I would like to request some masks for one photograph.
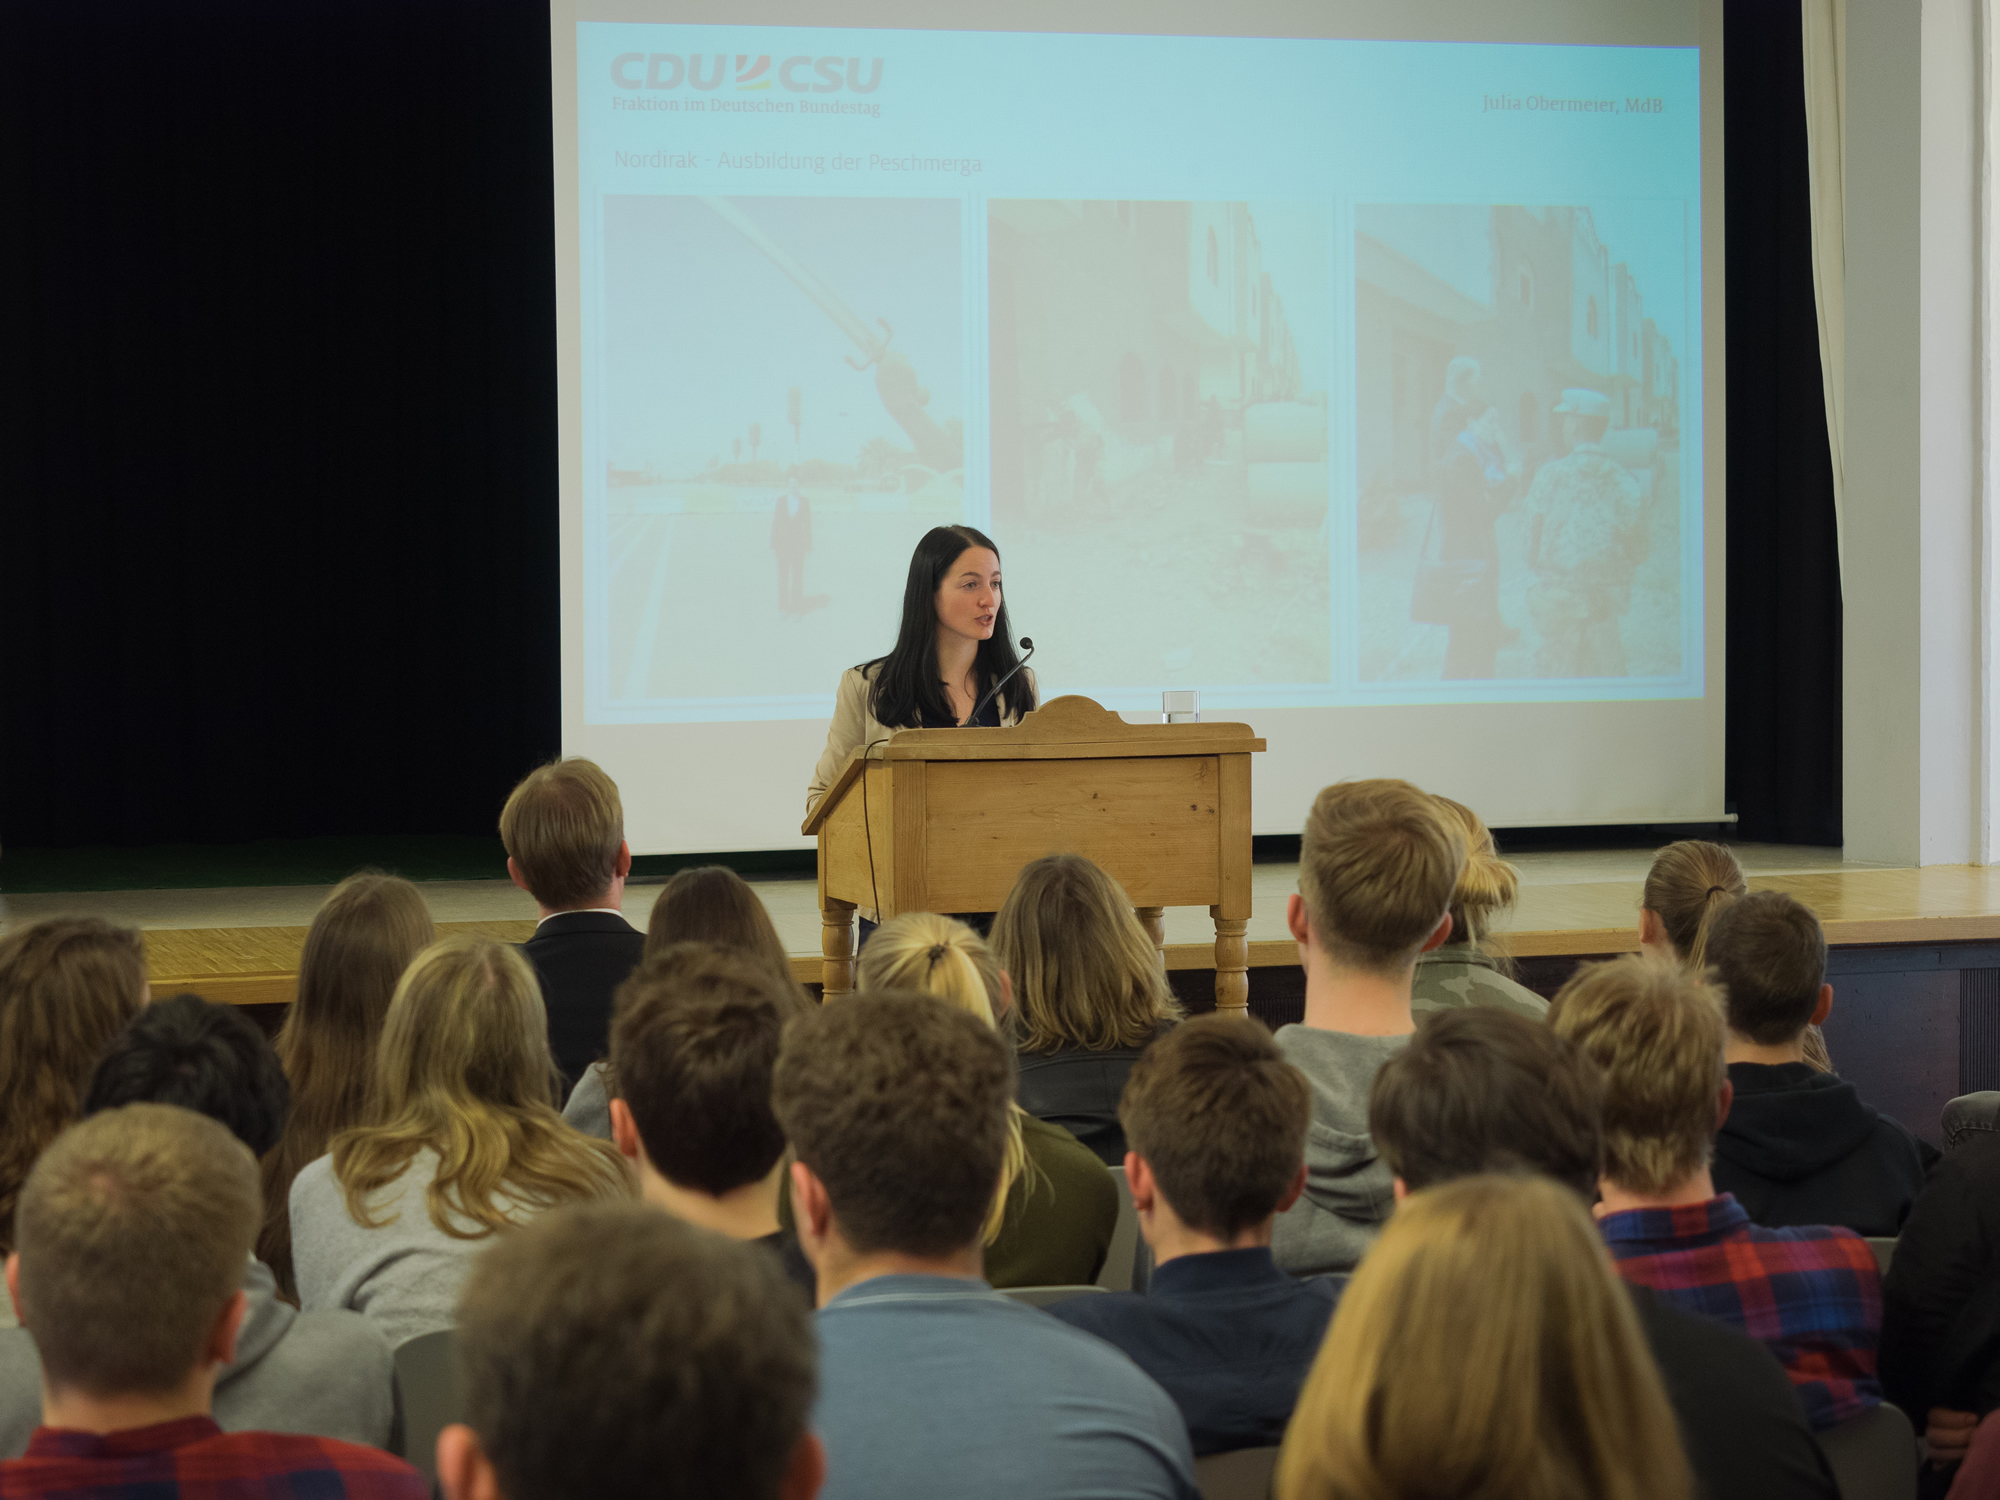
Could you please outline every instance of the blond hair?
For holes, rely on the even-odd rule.
[[[241,1286],[262,1212],[256,1161],[226,1127],[205,1115],[163,1104],[137,1103],[95,1114],[62,1134],[36,1164],[21,1195],[18,1220],[21,1317],[33,1339],[49,1384],[102,1397],[169,1392],[179,1387],[194,1369],[220,1314]]]
[[[993,921],[993,950],[1012,979],[1018,1003],[1018,1034],[1021,1050],[1042,1055],[1068,1046],[1099,1050],[1142,1047],[1153,1039],[1163,1021],[1178,1021],[1184,1013],[1168,985],[1158,949],[1141,926],[1123,889],[1099,867],[1082,855],[1062,854],[1041,857],[1023,868]]]
[[[859,957],[858,980],[863,991],[896,990],[929,994],[967,1012],[1004,1035],[1000,1020],[1004,1007],[1002,971],[991,948],[961,921],[938,913],[913,912],[888,920],[871,934]],[[982,1242],[990,1247],[1001,1234],[1014,1185],[1021,1182],[1023,1201],[1033,1187],[1035,1174],[1027,1155],[1023,1126],[1024,1112],[1016,1102],[1009,1107],[1007,1141],[999,1184],[983,1229]]]
[[[587,1138],[568,1124],[550,1103],[555,1071],[546,1040],[546,1015],[537,978],[518,948],[475,933],[447,937],[421,952],[402,977],[390,1004],[375,1058],[372,1124],[348,1130],[331,1142],[331,1165],[353,1220],[366,1228],[391,1221],[375,1218],[365,1203],[369,1195],[400,1177],[418,1150],[429,1147],[441,1159],[427,1192],[429,1216],[440,1232],[459,1239],[479,1239],[514,1222],[496,1199],[503,1191],[518,1205],[538,1209],[569,1201],[628,1196],[632,1189],[622,1159],[611,1142]]]
[[[13,1222],[18,1194],[37,1158],[77,1112],[84,1089],[103,1049],[141,1009],[147,985],[146,955],[139,931],[92,917],[55,917],[21,926],[0,940],[0,1253],[13,1245]]]
[[[1344,1293],[1288,1427],[1275,1481],[1278,1500],[1408,1500],[1438,1496],[1505,1496],[1512,1500],[1687,1500],[1693,1488],[1674,1413],[1628,1295],[1582,1203],[1570,1189],[1543,1177],[1474,1176],[1415,1193],[1399,1207]]]
[[[1720,1091],[1727,1076],[1725,1060],[1726,1022],[1722,1001],[1702,976],[1678,963],[1652,955],[1633,954],[1583,967],[1557,992],[1547,1022],[1600,1066],[1607,1080],[1603,1116],[1606,1177],[1632,1193],[1660,1193],[1707,1166],[1712,1156]]]
[[[1448,819],[1455,821],[1463,836],[1466,858],[1453,891],[1449,910],[1454,924],[1451,941],[1483,944],[1488,937],[1492,915],[1511,909],[1519,896],[1519,871],[1500,857],[1493,834],[1474,810],[1452,799],[1434,793],[1434,800]]]
[[[1737,859],[1727,848],[1711,842],[1687,840],[1670,844],[1656,855],[1643,886],[1642,905],[1657,916],[1676,955],[1698,973],[1706,967],[1706,944],[1714,915],[1747,891],[1747,883]]]
[[[402,975],[416,955],[435,940],[435,928],[426,901],[410,881],[371,871],[355,874],[335,886],[315,916],[301,955],[297,992],[276,1039],[276,1051],[291,1088],[291,1103],[279,1144],[265,1155],[262,1165],[266,1214],[257,1252],[284,1291],[295,1294],[289,1208],[289,1189],[299,1170],[325,1152],[334,1134],[365,1122],[374,1057],[390,1000]]]
[[[1391,973],[1409,966],[1451,905],[1466,858],[1465,839],[1430,796],[1405,780],[1377,779],[1342,782],[1321,790],[1312,806],[1302,837],[1298,883],[1316,941],[1338,964],[1367,971]]]
[[[619,852],[624,840],[622,805],[616,784],[594,761],[572,756],[537,767],[514,788],[501,812],[498,829],[507,852],[517,865],[524,885],[542,906],[549,908],[575,907],[600,897],[614,879]]]

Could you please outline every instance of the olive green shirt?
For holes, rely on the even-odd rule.
[[[1019,1181],[1011,1188],[999,1238],[984,1250],[985,1279],[995,1288],[1095,1283],[1108,1251],[1120,1207],[1116,1181],[1098,1156],[1062,1127],[1028,1116],[1022,1117],[1023,1137],[1033,1181],[1025,1193]]]
[[[1412,992],[1412,1014],[1420,1018],[1427,1012],[1476,1006],[1491,1006],[1516,1012],[1535,1020],[1545,1020],[1549,1002],[1501,972],[1496,962],[1469,943],[1448,944],[1419,957]]]

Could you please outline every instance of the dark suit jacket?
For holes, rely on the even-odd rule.
[[[645,938],[620,915],[603,912],[558,913],[544,921],[523,949],[540,977],[548,1019],[550,1045],[556,1064],[564,1075],[564,1095],[590,1064],[606,1056],[613,992],[639,963]]]

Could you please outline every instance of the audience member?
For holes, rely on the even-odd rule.
[[[336,1135],[327,1154],[301,1169],[291,1191],[292,1238],[302,1308],[352,1307],[377,1321],[393,1345],[450,1325],[454,1303],[472,1261],[495,1233],[562,1201],[630,1195],[629,1176],[614,1146],[579,1135],[560,1118],[549,1100],[553,1075],[544,1009],[533,971],[518,948],[470,934],[445,938],[419,954],[401,979],[389,1008],[374,1063],[374,1122]]]
[[[1724,1066],[1725,1019],[1721,1002],[1700,975],[1667,959],[1631,955],[1585,967],[1558,992],[1549,1021],[1606,1072],[1605,1157],[1597,1213],[1606,1239],[1625,1279],[1651,1287],[1676,1305],[1733,1323],[1769,1345],[1793,1377],[1814,1427],[1826,1427],[1860,1414],[1880,1400],[1876,1361],[1881,1312],[1879,1278],[1872,1252],[1861,1238],[1843,1227],[1757,1227],[1733,1197],[1716,1192],[1709,1169],[1715,1135],[1733,1094]]]
[[[1963,1459],[1977,1419],[2000,1408],[2000,1132],[1990,1114],[1952,1140],[1918,1196],[1902,1229],[1883,1287],[1881,1374],[1885,1393],[1923,1429],[1933,1462]]]
[[[19,1200],[16,1252],[6,1263],[9,1288],[39,1352],[43,1374],[42,1419],[23,1456],[0,1464],[0,1496],[172,1496],[424,1500],[426,1486],[408,1464],[372,1448],[324,1437],[272,1432],[224,1432],[210,1413],[217,1377],[240,1353],[247,1300],[241,1286],[262,1215],[257,1164],[223,1125],[190,1110],[139,1102],[98,1113],[64,1133],[38,1161]]]
[[[375,1052],[390,999],[402,974],[416,954],[435,940],[434,922],[420,892],[410,881],[374,871],[349,876],[334,888],[316,914],[301,955],[296,995],[277,1034],[276,1050],[292,1089],[290,1109],[278,1147],[262,1155],[266,1219],[257,1250],[286,1298],[297,1299],[290,1239],[289,1193],[293,1179],[304,1165],[325,1153],[333,1136],[364,1121]]]
[[[1039,1119],[1015,1103],[1009,1115],[1007,1148],[1001,1182],[984,1229],[984,1275],[996,1287],[1089,1284],[1101,1271],[1117,1221],[1119,1198],[1116,1183],[1102,1162],[1060,1125]],[[861,952],[858,979],[863,990],[898,989],[932,994],[995,1028],[1012,1001],[1011,983],[989,946],[964,923],[939,913],[908,913],[879,926]]]
[[[271,1270],[252,1255],[242,1284],[246,1302],[233,1361],[219,1372],[213,1394],[213,1417],[227,1431],[264,1430],[304,1433],[383,1447],[390,1439],[393,1417],[391,1352],[382,1332],[358,1314],[337,1309],[304,1314],[280,1299]],[[113,1041],[92,1078],[81,1108],[85,1117],[138,1102],[173,1105],[211,1117],[229,1129],[254,1156],[271,1151],[285,1126],[288,1088],[284,1074],[264,1032],[237,1009],[185,994],[149,1006]],[[33,1342],[24,1329],[0,1331],[0,1457],[21,1454],[39,1417],[41,1370]]]
[[[0,939],[0,1250],[12,1247],[15,1203],[32,1166],[49,1143],[76,1115],[81,1093],[104,1047],[150,998],[145,951],[139,931],[88,917],[57,917],[21,926]]]
[[[828,1452],[827,1497],[875,1500],[1020,1500],[1021,1496],[1195,1497],[1186,1425],[1167,1395],[1124,1356],[1098,1340],[992,1291],[981,1277],[981,1236],[1000,1182],[1013,1092],[1009,1051],[993,1027],[928,995],[865,991],[796,1021],[787,1031],[774,1075],[774,1106],[797,1158],[790,1172],[801,1243],[818,1272],[821,1387],[814,1425]]]
[[[747,882],[724,866],[705,866],[681,871],[666,882],[653,907],[643,953],[648,958],[680,943],[695,942],[734,952],[771,970],[799,1001],[806,1002],[806,993],[791,977],[789,962],[765,906]],[[610,1140],[610,1084],[605,1063],[593,1063],[577,1082],[563,1111],[566,1119],[584,1133]]]
[[[567,1089],[606,1051],[612,993],[638,963],[646,940],[621,914],[624,889],[632,858],[624,837],[622,806],[616,785],[593,761],[573,756],[536,768],[513,790],[501,813],[499,827],[511,880],[535,898],[541,919],[524,949],[539,978],[546,1007],[550,1047]]]
[[[593,1205],[561,1209],[496,1246],[477,1266],[460,1301],[457,1339],[466,1423],[445,1428],[437,1445],[438,1474],[447,1500],[812,1500],[824,1477],[824,1451],[805,1424],[815,1395],[816,1350],[807,1306],[786,1292],[773,1264],[722,1237],[634,1205]]]
[[[1259,1023],[1209,1015],[1181,1025],[1156,1042],[1135,1064],[1120,1107],[1128,1149],[1126,1168],[1141,1231],[1154,1255],[1154,1274],[1145,1292],[1077,1297],[1050,1307],[1052,1314],[1119,1347],[1172,1396],[1184,1416],[1196,1455],[1278,1443],[1331,1315],[1337,1291],[1330,1278],[1294,1279],[1277,1269],[1269,1249],[1274,1216],[1298,1197],[1304,1187],[1304,1143],[1311,1105],[1309,1087]]]
[[[616,994],[611,1035],[611,1072],[618,1094],[609,1104],[612,1140],[636,1172],[641,1199],[680,1218],[735,1239],[765,1243],[811,1299],[817,1283],[793,1236],[780,1228],[779,1208],[786,1141],[770,1106],[771,1077],[784,1024],[807,1009],[796,985],[743,955],[695,942],[654,950]]]
[[[1713,917],[1706,954],[1721,985],[1728,1022],[1726,1054],[1733,1101],[1716,1139],[1713,1178],[1717,1188],[1734,1196],[1755,1223],[1769,1227],[1838,1223],[1866,1236],[1896,1236],[1936,1154],[1920,1144],[1909,1130],[1864,1104],[1853,1084],[1803,1061],[1807,1027],[1823,1022],[1832,1007],[1833,987],[1825,982],[1826,943],[1814,913],[1787,893],[1765,891],[1742,896]]]
[[[1463,833],[1468,854],[1451,899],[1452,930],[1446,943],[1419,956],[1413,982],[1411,1007],[1414,1016],[1467,1006],[1498,1006],[1538,1020],[1546,1016],[1548,1002],[1514,978],[1511,958],[1493,946],[1488,933],[1494,916],[1511,909],[1518,898],[1519,876],[1515,868],[1500,858],[1494,836],[1475,812],[1448,797],[1433,797],[1448,820],[1454,820]]]
[[[1596,1195],[1602,1160],[1603,1074],[1591,1060],[1545,1025],[1492,1007],[1435,1015],[1420,1026],[1409,1046],[1380,1069],[1371,1095],[1369,1124],[1384,1158],[1395,1172],[1398,1196],[1480,1173],[1535,1172],[1562,1183],[1587,1205]],[[1631,1297],[1678,1417],[1691,1464],[1707,1500],[1837,1500],[1836,1487],[1785,1370],[1766,1347],[1723,1323],[1675,1308],[1644,1287],[1630,1286]]]
[[[1135,1061],[1146,1046],[1181,1017],[1183,1011],[1168,986],[1158,950],[1116,882],[1082,855],[1061,854],[1042,857],[1024,867],[993,921],[992,944],[1000,964],[1011,977],[1018,1001],[1019,1100],[1030,1115],[1065,1128],[1109,1166],[1121,1165],[1127,1148],[1118,1120],[1119,1097]]]
[[[1298,893],[1288,900],[1287,923],[1300,948],[1306,987],[1304,1024],[1279,1028],[1276,1043],[1312,1084],[1313,1116],[1306,1139],[1306,1192],[1275,1223],[1273,1249],[1278,1265],[1294,1274],[1351,1270],[1392,1207],[1391,1173],[1369,1137],[1367,1097],[1379,1067],[1405,1045],[1412,1030],[1411,989],[1418,956],[1446,942],[1452,926],[1448,911],[1465,858],[1463,837],[1428,795],[1403,780],[1364,780],[1328,786],[1316,798],[1302,837]]]
[[[1632,1309],[1583,1208],[1569,1189],[1535,1176],[1477,1176],[1419,1192],[1402,1205],[1351,1281],[1304,1388],[1277,1466],[1277,1500],[1348,1500],[1352,1497],[1506,1496],[1510,1500],[1689,1500],[1694,1491],[1672,1411]]]

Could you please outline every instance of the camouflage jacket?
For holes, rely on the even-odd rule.
[[[1413,986],[1412,1011],[1418,1018],[1431,1011],[1484,1005],[1511,1010],[1535,1020],[1545,1019],[1549,1002],[1502,973],[1494,960],[1470,943],[1448,944],[1419,957]]]
[[[1650,549],[1639,484],[1625,469],[1593,446],[1580,446],[1565,457],[1540,467],[1524,503],[1529,516],[1541,519],[1543,530],[1535,571],[1545,579],[1587,587],[1622,587],[1630,584],[1635,570]]]

